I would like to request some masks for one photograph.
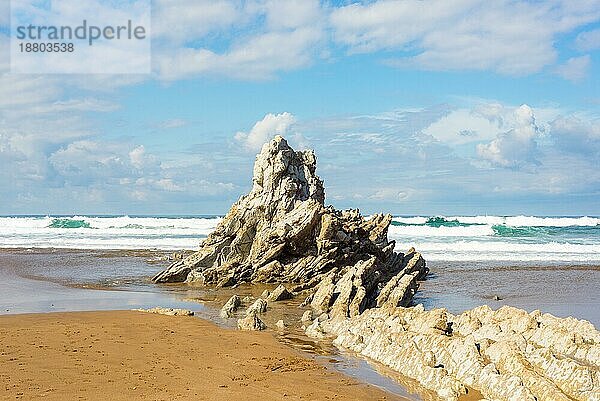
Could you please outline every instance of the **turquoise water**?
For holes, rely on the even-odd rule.
[[[397,242],[397,249],[401,251],[413,246],[423,253],[429,261],[479,261],[532,262],[600,264],[600,218],[591,216],[395,216],[389,230],[389,237]],[[0,216],[0,248],[49,248],[96,249],[158,249],[163,250],[196,249],[200,243],[218,224],[222,217],[206,215],[200,216]]]

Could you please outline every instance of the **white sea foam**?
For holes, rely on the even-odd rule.
[[[427,222],[428,218],[426,217],[416,216],[418,217],[394,217],[393,220],[394,221],[405,224],[413,225],[417,225],[424,224]]]
[[[600,230],[595,228],[600,222],[598,217],[542,217],[520,216],[507,217],[499,216],[459,216],[443,217],[447,221],[457,221],[462,224],[455,226],[443,225],[439,226],[427,225],[428,217],[419,216],[415,217],[395,217],[394,221],[403,225],[390,225],[389,237],[397,241],[397,249],[401,251],[413,245],[430,260],[466,261],[473,260],[593,262],[600,262]],[[133,216],[101,217],[78,216],[68,217],[41,216],[37,217],[0,217],[0,247],[36,248],[41,247],[95,249],[196,249],[200,243],[217,225],[221,219],[216,217],[137,217]],[[543,233],[536,237],[538,230],[525,230],[525,234],[517,232],[515,237],[505,233],[501,236],[495,231],[494,225],[503,225],[509,227],[556,227],[550,236]],[[64,225],[85,226],[77,228],[65,228]],[[63,227],[51,227],[56,225],[59,218]]]
[[[483,225],[462,226],[450,227],[445,226],[435,227],[420,225],[396,226],[393,225],[389,227],[388,233],[393,237],[411,236],[422,237],[479,237],[492,236],[494,235],[494,231],[491,226]]]
[[[160,217],[132,217],[128,216],[110,217],[90,217],[86,216],[58,217],[0,217],[0,247],[36,248],[41,247],[91,249],[142,249],[146,248],[169,249],[193,249],[197,248],[201,240],[214,230],[221,218],[214,217],[182,218]],[[50,225],[59,220],[64,223],[76,224],[82,221],[87,227],[71,228],[54,227]]]
[[[511,243],[499,241],[474,241],[462,240],[450,242],[430,242],[426,241],[405,243],[399,241],[396,245],[396,251],[405,251],[409,246],[413,246],[426,256],[426,260],[439,261],[560,261],[565,263],[572,262],[600,262],[600,247],[596,244],[591,245],[581,244],[559,243],[554,242],[548,243]]]
[[[524,216],[509,216],[505,217],[497,216],[456,216],[446,217],[446,220],[456,220],[461,223],[472,224],[501,225],[505,225],[515,227],[559,227],[582,226],[595,226],[600,225],[600,218],[584,216],[582,217],[546,217]]]
[[[489,225],[503,225],[515,227],[559,227],[582,226],[596,226],[600,225],[600,218],[587,216],[577,217],[548,217],[526,216],[522,215],[518,216],[500,216],[481,215],[477,216],[438,216],[448,221],[457,221],[464,224]],[[428,217],[419,216],[417,217],[394,217],[393,221],[409,225],[423,225],[427,223],[429,219]]]

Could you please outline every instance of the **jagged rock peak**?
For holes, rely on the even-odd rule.
[[[305,201],[311,198],[323,205],[325,195],[322,180],[315,174],[316,168],[316,157],[313,150],[297,151],[293,150],[284,138],[278,135],[273,140],[265,144],[256,158],[253,171],[253,187],[248,197],[270,198],[275,201],[282,200]]]
[[[418,286],[417,281],[423,279],[427,272],[425,262],[419,253],[412,249],[405,254],[395,252],[395,242],[387,239],[391,215],[377,214],[366,220],[357,210],[338,211],[330,205],[325,208],[323,183],[316,174],[316,157],[312,151],[294,151],[280,135],[264,146],[255,161],[252,190],[237,201],[212,233],[205,239],[197,252],[174,264],[154,277],[154,282],[192,282],[222,286],[232,286],[243,282],[268,283],[287,283],[292,294],[304,293],[306,304],[319,311],[345,316],[357,315],[369,308],[387,305],[408,305]]]

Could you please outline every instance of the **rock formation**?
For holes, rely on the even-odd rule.
[[[240,297],[237,295],[233,295],[220,310],[220,316],[224,318],[228,318],[232,317],[237,310],[241,303]]]
[[[197,252],[175,263],[152,279],[156,282],[194,282],[226,287],[246,282],[276,283],[288,283],[289,291],[281,285],[268,300],[280,300],[303,292],[308,297],[306,302],[318,310],[344,316],[354,316],[369,308],[385,305],[409,305],[419,281],[428,271],[421,255],[413,250],[405,254],[394,252],[395,242],[386,238],[392,215],[375,215],[368,219],[361,216],[358,210],[339,211],[324,205],[325,194],[322,181],[316,174],[316,158],[313,151],[294,151],[282,137],[278,136],[263,147],[255,162],[253,174],[253,186],[249,194],[242,196],[233,206],[214,231],[206,238]]]
[[[316,174],[316,158],[312,151],[296,152],[279,136],[262,148],[255,162],[252,191],[237,201],[217,227],[202,244],[200,250],[176,262],[153,278],[155,282],[193,282],[226,287],[248,282],[280,283],[272,293],[266,290],[237,322],[241,330],[264,330],[266,326],[259,316],[266,312],[268,303],[282,301],[301,294],[305,297],[301,306],[308,307],[301,319],[307,335],[319,338],[332,337],[335,344],[372,358],[411,378],[443,399],[456,401],[471,388],[492,401],[535,401],[600,400],[600,333],[589,323],[571,318],[561,319],[538,311],[530,313],[512,307],[504,307],[494,312],[486,305],[454,316],[444,309],[424,310],[422,306],[409,307],[419,282],[428,272],[422,256],[412,248],[404,254],[395,252],[395,243],[386,237],[392,216],[377,214],[366,220],[357,210],[339,211],[324,205],[323,183]],[[223,308],[223,316],[232,318],[240,304],[239,296],[233,296]],[[281,321],[274,325],[280,329],[286,325]]]
[[[258,298],[253,304],[248,307],[246,311],[246,315],[249,315],[253,313],[256,314],[265,313],[267,310],[267,301],[261,298]]]
[[[570,318],[562,319],[536,311],[530,313],[516,308],[505,306],[494,312],[486,305],[453,316],[444,309],[424,310],[421,305],[413,308],[392,307],[374,308],[352,318],[335,317],[320,321],[316,319],[306,330],[307,334],[320,338],[333,335],[335,344],[376,360],[413,379],[445,400],[457,400],[470,388],[479,391],[486,399],[502,401],[535,401],[600,400],[600,333],[588,322]]]
[[[268,327],[264,323],[258,316],[257,312],[253,311],[247,314],[246,317],[238,319],[237,323],[239,330],[253,330],[258,331],[266,329]]]

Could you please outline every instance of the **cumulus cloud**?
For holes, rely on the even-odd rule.
[[[129,179],[145,175],[154,176],[160,173],[160,167],[154,156],[146,154],[144,146],[86,139],[72,142],[49,154],[47,158],[51,166],[65,184],[78,186],[121,183],[123,179]]]
[[[489,143],[477,145],[477,152],[480,157],[494,165],[509,168],[518,168],[528,164],[537,164],[536,156],[537,146],[537,139],[541,131],[536,124],[534,113],[532,109],[527,105],[522,105],[514,111],[515,124],[514,128],[506,132],[500,134]]]
[[[436,0],[426,2],[415,0],[381,0],[362,4],[357,3],[334,9],[330,15],[336,41],[348,48],[350,52],[399,51],[399,57],[387,61],[391,65],[439,70],[467,69],[474,70],[490,70],[512,75],[530,74],[554,63],[557,53],[554,44],[557,35],[595,21],[600,17],[600,8],[597,0],[570,2],[557,0],[545,3],[501,0],[492,4],[467,0],[451,2]]]
[[[188,7],[189,2],[161,0],[155,13],[158,26],[157,42],[154,49],[155,67],[158,77],[168,81],[188,78],[201,75],[214,75],[246,80],[262,80],[274,78],[277,73],[296,69],[310,65],[318,56],[325,41],[325,11],[318,0],[292,0],[283,2],[275,0],[240,2],[231,0],[203,1]],[[192,8],[183,16],[179,15],[182,8]]]
[[[532,2],[521,0],[498,0],[491,6],[484,2],[461,0],[450,3],[443,0],[382,0],[339,5],[313,0],[265,0],[242,2],[235,0],[201,0],[192,2],[181,0],[156,0],[153,9],[153,78],[170,81],[208,75],[245,80],[259,80],[272,79],[280,73],[310,66],[321,58],[327,58],[342,46],[350,53],[385,51],[388,65],[434,70],[473,69],[518,75],[533,73],[556,63],[558,52],[555,45],[559,36],[598,20],[600,16],[599,0]],[[585,59],[576,59],[558,69],[573,81],[585,70]],[[597,43],[598,29],[578,34],[575,45],[580,49],[593,49]],[[131,77],[104,80],[104,85],[129,85],[151,77]],[[90,78],[86,84],[102,88],[102,84],[98,78]],[[93,12],[104,9],[98,5]]]
[[[255,123],[250,132],[239,132],[235,134],[235,139],[243,143],[246,148],[253,151],[258,150],[262,147],[262,145],[276,135],[280,135],[284,136],[288,134],[296,121],[296,118],[290,112],[285,112],[278,114],[269,113],[261,120]]]
[[[492,119],[475,111],[467,109],[459,109],[453,111],[447,115],[436,121],[427,127],[423,132],[434,137],[442,142],[456,145],[476,142],[496,137],[501,131],[499,124]]]
[[[588,75],[591,65],[591,58],[588,54],[583,56],[570,58],[565,63],[560,65],[555,68],[555,73],[563,78],[573,82],[580,82],[585,79]]]

